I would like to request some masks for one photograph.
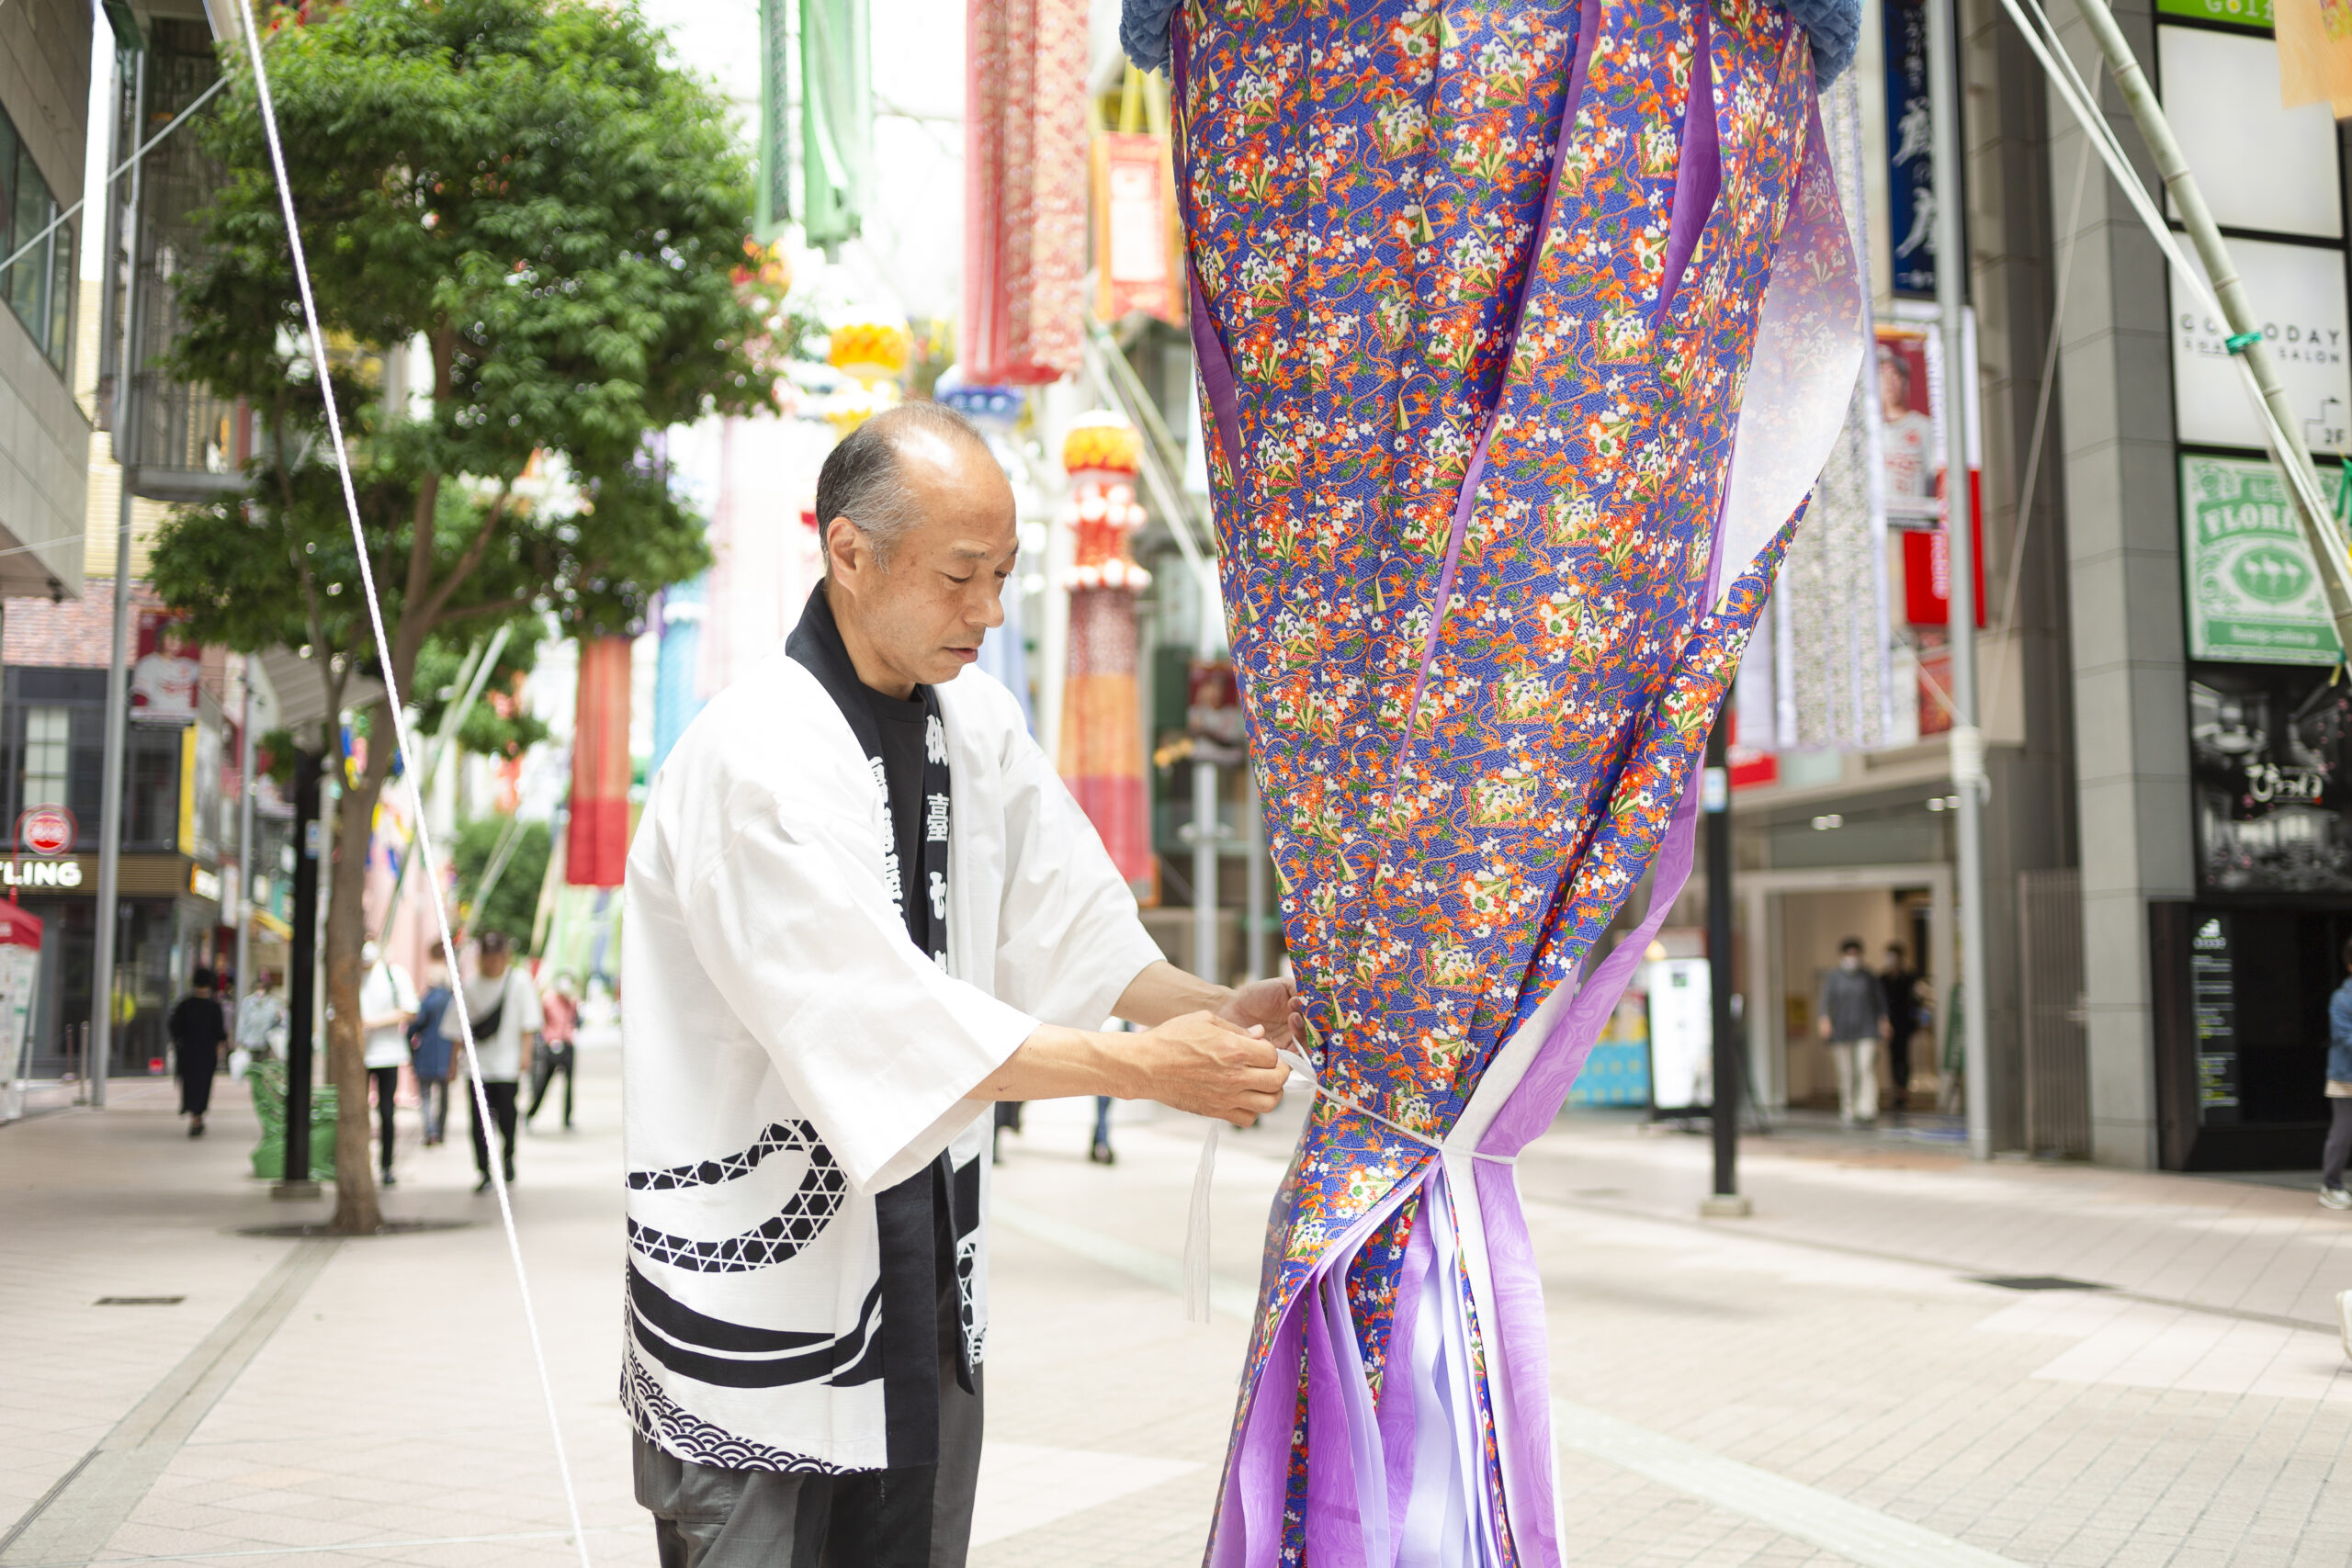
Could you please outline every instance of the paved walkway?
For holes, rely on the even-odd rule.
[[[1706,1143],[1600,1118],[1566,1121],[1521,1163],[1550,1305],[1572,1562],[1616,1566],[1863,1563],[1868,1568],[2339,1567],[2352,1557],[2352,1372],[2332,1330],[2332,1292],[2352,1285],[2352,1225],[2299,1192],[2238,1183],[2004,1163],[1978,1168],[1932,1150],[1792,1134],[1747,1148],[1754,1219],[1700,1224]],[[254,1128],[241,1092],[223,1084],[208,1139],[187,1140],[163,1094],[119,1090],[106,1114],[67,1110],[0,1130],[0,1564],[173,1562],[495,1564],[577,1562],[503,1239],[462,1144],[403,1151],[390,1213],[471,1223],[422,1234],[322,1244],[241,1234],[323,1210],[274,1203],[243,1171]],[[1036,1106],[997,1174],[989,1428],[974,1564],[1195,1564],[1224,1445],[1265,1209],[1289,1145],[1279,1128],[1227,1138],[1215,1194],[1216,1321],[1185,1325],[1173,1287],[1199,1128],[1173,1118],[1123,1121],[1116,1168],[1085,1162],[1085,1106]],[[580,1131],[527,1134],[514,1198],[594,1562],[650,1564],[650,1531],[628,1495],[626,1430],[615,1396],[620,1273],[616,1057],[584,1048]],[[2109,1290],[2018,1292],[1972,1281],[1979,1275],[2062,1275]]]

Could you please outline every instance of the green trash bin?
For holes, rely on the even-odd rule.
[[[277,1180],[284,1176],[287,1116],[288,1068],[283,1061],[272,1055],[254,1060],[245,1075],[263,1134],[251,1157],[253,1175],[261,1179]],[[337,1090],[331,1085],[313,1084],[311,1092],[310,1180],[331,1181],[335,1174],[335,1136],[339,1102]]]

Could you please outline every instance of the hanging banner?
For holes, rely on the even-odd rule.
[[[799,0],[804,226],[809,244],[831,247],[858,235],[872,181],[872,119],[870,35],[867,0]]]
[[[1137,310],[1175,325],[1184,321],[1180,230],[1177,225],[1169,151],[1164,138],[1148,133],[1106,133],[1095,138],[1092,152],[1094,231],[1098,273],[1095,309],[1098,319],[1112,322]]]
[[[198,694],[201,671],[198,646],[188,637],[184,618],[169,611],[141,608],[137,614],[136,655],[130,676],[130,720],[136,725],[162,727],[187,727],[197,723]]]
[[[565,878],[572,886],[615,887],[623,882],[629,831],[629,792],[632,777],[629,740],[633,642],[627,637],[583,638],[580,645]]]
[[[2352,0],[2276,0],[2275,19],[2282,104],[2289,107],[2318,102],[2327,102],[2337,118],[2352,118]]]
[[[1896,295],[1932,299],[1936,289],[1935,219],[1936,190],[1932,150],[1927,0],[1885,0],[1882,15],[1886,98],[1888,250],[1893,290]]]
[[[2188,652],[2191,660],[2332,667],[2343,655],[2326,609],[2324,587],[2277,468],[2266,461],[2185,454],[2180,460],[2183,558],[2188,602]],[[2335,487],[2340,492],[2343,479],[2338,468]]]
[[[755,235],[763,244],[771,243],[782,234],[791,215],[789,123],[790,0],[760,0],[761,91],[762,96]]]

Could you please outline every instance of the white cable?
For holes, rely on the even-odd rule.
[[[2192,265],[2149,195],[2039,0],[2000,0],[2024,38],[2161,251],[2211,314],[2227,322],[2227,317],[2200,265]],[[2234,353],[2230,355],[2266,429],[2277,465],[2312,518],[2331,518],[2334,510],[2318,491],[2315,477],[2294,456],[2296,448],[2272,410],[2244,355]],[[2352,560],[2342,548],[2317,550],[2346,599],[2352,601]],[[2024,6],[2030,6],[2034,20],[2029,19]]]
[[[416,757],[393,673],[393,664],[333,389],[258,35],[249,6],[236,6],[254,74],[259,107],[280,196],[297,284],[356,549],[371,626],[382,664],[387,705],[404,767],[416,778]],[[554,1390],[502,1165],[486,1156],[484,1163],[499,1208],[548,1420],[573,1540],[582,1568],[592,1568],[581,1511],[565,1447]],[[486,1135],[492,1122],[471,1024],[463,998],[457,952],[444,900],[432,898],[445,964],[449,974],[477,1117]],[[428,823],[420,813],[415,845],[429,888],[439,888]]]

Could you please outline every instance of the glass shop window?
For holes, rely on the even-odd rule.
[[[71,220],[49,227],[60,216],[60,205],[5,111],[0,111],[0,262],[23,250],[26,254],[0,271],[0,293],[43,354],[62,375],[67,371],[73,337],[75,228]]]
[[[37,706],[27,709],[21,801],[24,809],[41,805],[64,805],[70,800],[71,754],[71,710],[62,706]]]

